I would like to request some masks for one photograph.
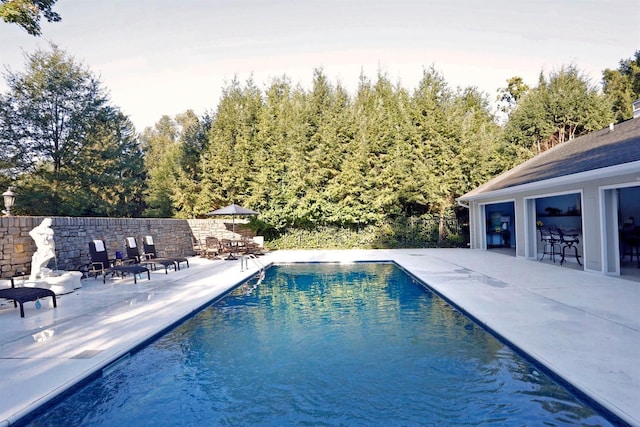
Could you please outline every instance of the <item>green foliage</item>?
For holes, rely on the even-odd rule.
[[[531,155],[537,154],[565,141],[605,127],[612,120],[611,105],[608,99],[574,66],[568,66],[550,74],[548,80],[541,74],[538,86],[522,95],[517,106],[512,112],[505,127],[505,141],[529,151]]]
[[[17,200],[16,212],[34,215],[137,216],[141,214],[142,201],[139,196],[145,176],[142,164],[142,154],[138,147],[133,125],[117,108],[111,106],[98,80],[81,64],[53,45],[51,51],[39,50],[27,57],[27,70],[23,73],[7,73],[9,92],[0,98],[0,142],[6,163],[11,168],[3,170],[6,176],[16,176],[16,186],[22,196]]]
[[[198,194],[200,190],[200,182],[202,178],[201,161],[202,152],[206,149],[208,142],[207,134],[211,128],[212,118],[206,114],[200,119],[196,114],[190,110],[175,117],[181,132],[178,140],[180,152],[177,161],[177,171],[176,184],[172,199],[177,218],[190,218],[195,217]]]
[[[251,80],[247,82],[247,86],[243,89],[235,78],[223,92],[223,96],[219,104],[218,109],[209,129],[207,147],[203,150],[201,168],[202,172],[201,187],[194,209],[195,215],[202,215],[233,202],[238,203],[245,199],[250,177],[256,172],[254,161],[255,152],[258,148],[256,136],[258,119],[262,105],[261,95]]]
[[[609,97],[610,101],[613,105],[613,111],[617,121],[621,121],[629,119],[633,117],[632,104],[635,100],[640,99],[640,50],[637,50],[632,58],[621,60],[617,70],[605,69],[603,73],[603,77],[604,93]]]
[[[175,188],[175,180],[177,176],[179,151],[177,145],[178,131],[176,122],[167,116],[163,116],[153,128],[147,128],[140,137],[140,143],[145,155],[144,160],[145,168],[148,174],[147,185],[145,192],[145,199],[147,207],[144,212],[145,216],[154,217],[173,217],[174,213],[172,198]]]
[[[267,237],[267,246],[271,249],[348,249],[361,248],[380,249],[384,248],[447,247],[467,247],[468,241],[465,237],[461,225],[455,216],[441,217],[427,215],[422,217],[402,217],[376,224],[358,227],[321,226],[313,229],[287,228],[277,235]],[[440,236],[440,229],[444,223],[444,236]]]
[[[529,91],[529,86],[525,84],[523,79],[517,75],[507,80],[507,87],[499,89],[497,99],[499,103],[499,110],[504,113],[509,114],[516,108],[518,101]]]
[[[412,93],[393,83],[380,71],[373,81],[361,75],[358,91],[351,98],[340,84],[331,83],[321,69],[315,70],[310,91],[291,84],[287,76],[275,79],[261,92],[250,78],[244,85],[234,79],[224,89],[216,110],[199,118],[192,110],[173,117],[164,116],[138,138],[129,120],[114,107],[91,72],[53,45],[50,52],[39,51],[27,56],[27,72],[6,74],[10,93],[0,96],[0,184],[14,182],[20,195],[16,212],[43,215],[73,215],[146,216],[188,218],[205,217],[207,212],[234,202],[261,213],[249,226],[272,242],[273,247],[399,247],[466,246],[465,233],[453,218],[461,213],[455,202],[456,198],[535,154],[564,141],[603,127],[612,119],[611,106],[620,118],[627,114],[621,105],[638,93],[638,51],[634,59],[621,62],[620,69],[605,74],[606,96],[599,92],[573,65],[546,76],[540,75],[538,86],[530,89],[517,76],[500,92],[503,112],[509,115],[503,130],[497,123],[485,94],[474,88],[450,88],[442,75],[432,68],[427,69]]]
[[[275,236],[293,228],[310,232],[323,228],[363,229],[410,216],[429,214],[447,215],[454,211],[456,198],[493,176],[497,156],[504,156],[500,143],[500,129],[495,123],[485,96],[473,89],[453,91],[434,69],[425,71],[423,82],[413,95],[391,83],[383,73],[373,83],[363,76],[353,101],[340,85],[332,85],[321,70],[315,70],[312,88],[309,92],[293,86],[286,78],[274,79],[263,95],[250,80],[244,86],[234,79],[225,89],[211,123],[206,146],[201,152],[199,191],[192,215],[201,216],[214,209],[234,202],[260,212],[261,234]],[[436,230],[437,239],[443,240],[447,231],[441,223]],[[398,239],[398,233],[393,231],[390,238]],[[179,217],[185,213],[175,206]],[[374,241],[389,243],[378,237]]]
[[[262,233],[277,235],[295,228],[302,234],[324,229],[363,229],[374,225],[380,232],[374,242],[405,241],[401,232],[385,224],[403,219],[428,214],[444,218],[456,211],[456,198],[539,151],[603,126],[610,117],[608,101],[572,65],[541,79],[538,87],[529,90],[519,77],[511,79],[503,94],[511,112],[504,136],[490,109],[487,96],[473,88],[450,89],[443,77],[433,68],[425,70],[421,81],[413,94],[393,84],[381,72],[373,82],[363,76],[354,98],[350,99],[339,85],[331,85],[321,70],[316,70],[311,91],[292,86],[286,78],[275,79],[262,95],[250,80],[245,87],[235,80],[225,90],[212,122],[208,145],[202,157],[203,177],[198,210],[200,214],[233,202],[260,211]],[[448,241],[446,224],[440,222],[434,232],[440,245]]]
[[[15,23],[27,31],[30,35],[37,36],[41,36],[41,28],[40,24],[41,14],[49,22],[59,22],[61,19],[60,15],[53,11],[52,9],[57,0],[0,0],[0,16],[6,23]]]

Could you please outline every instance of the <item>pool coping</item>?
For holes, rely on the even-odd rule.
[[[484,251],[461,249],[403,249],[405,250],[276,251],[240,266],[240,262],[190,259],[191,268],[165,274],[154,273],[150,281],[140,280],[137,285],[124,281],[103,283],[92,279],[72,294],[60,296],[57,309],[26,307],[26,316],[22,321],[12,307],[0,309],[0,322],[5,328],[0,333],[0,372],[3,376],[0,394],[7,397],[0,401],[0,426],[8,426],[24,420],[35,410],[90,377],[96,375],[151,339],[199,310],[254,275],[266,264],[294,262],[346,262],[391,261],[425,283],[437,293],[561,378],[602,407],[630,425],[640,425],[640,362],[640,323],[634,314],[640,302],[640,284]],[[46,330],[56,331],[51,338],[36,342],[32,336]]]

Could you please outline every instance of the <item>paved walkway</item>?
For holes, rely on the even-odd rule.
[[[108,280],[105,286],[101,280],[83,280],[83,288],[58,298],[58,308],[52,309],[46,301],[38,311],[33,303],[25,303],[25,318],[21,318],[11,302],[0,301],[0,426],[9,425],[87,376],[106,368],[137,346],[235,285],[254,275],[262,264],[274,262],[313,261],[343,262],[369,260],[393,260],[492,329],[631,425],[640,426],[640,289],[639,283],[516,258],[490,252],[459,249],[415,249],[411,250],[278,251],[248,262],[249,269],[241,272],[240,261],[213,261],[191,257],[191,268],[165,274],[159,271],[153,272],[151,280]]]

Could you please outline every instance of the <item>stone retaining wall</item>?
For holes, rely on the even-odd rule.
[[[110,257],[114,258],[117,250],[126,254],[124,241],[126,237],[135,237],[142,248],[142,238],[146,235],[153,236],[155,246],[161,256],[193,256],[193,238],[202,241],[208,236],[214,236],[220,238],[238,238],[241,234],[252,237],[251,233],[244,225],[242,219],[235,219],[235,235],[232,231],[232,221],[227,219],[193,219],[189,220],[169,219],[51,217],[56,250],[57,264],[52,260],[49,264],[50,269],[75,270],[90,262],[88,243],[93,239],[104,239]],[[0,217],[0,247],[2,254],[0,261],[0,277],[6,278],[18,271],[29,273],[31,264],[31,257],[37,248],[28,232],[39,225],[45,217],[35,217],[15,216],[13,217]]]

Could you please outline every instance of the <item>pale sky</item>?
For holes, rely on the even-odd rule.
[[[258,87],[264,90],[274,77],[288,76],[294,85],[311,86],[314,68],[322,68],[333,83],[339,83],[354,95],[361,73],[375,81],[378,71],[383,71],[391,81],[412,91],[426,69],[433,65],[453,88],[474,86],[487,93],[492,100],[510,77],[521,76],[529,86],[535,86],[541,70],[545,75],[565,65],[574,64],[597,84],[605,68],[617,69],[620,59],[630,59],[640,47],[640,0],[258,0],[58,0],[53,9],[63,17],[59,23],[43,23],[42,37],[30,36],[18,26],[0,21],[0,63],[14,72],[24,70],[24,52],[31,53],[37,48],[46,49],[51,41],[90,68],[110,93],[111,101],[132,119],[138,131],[153,125],[164,115],[174,116],[191,108],[198,114],[216,109],[222,90],[235,75],[243,83],[251,76]],[[0,83],[0,92],[7,92],[4,77]]]

